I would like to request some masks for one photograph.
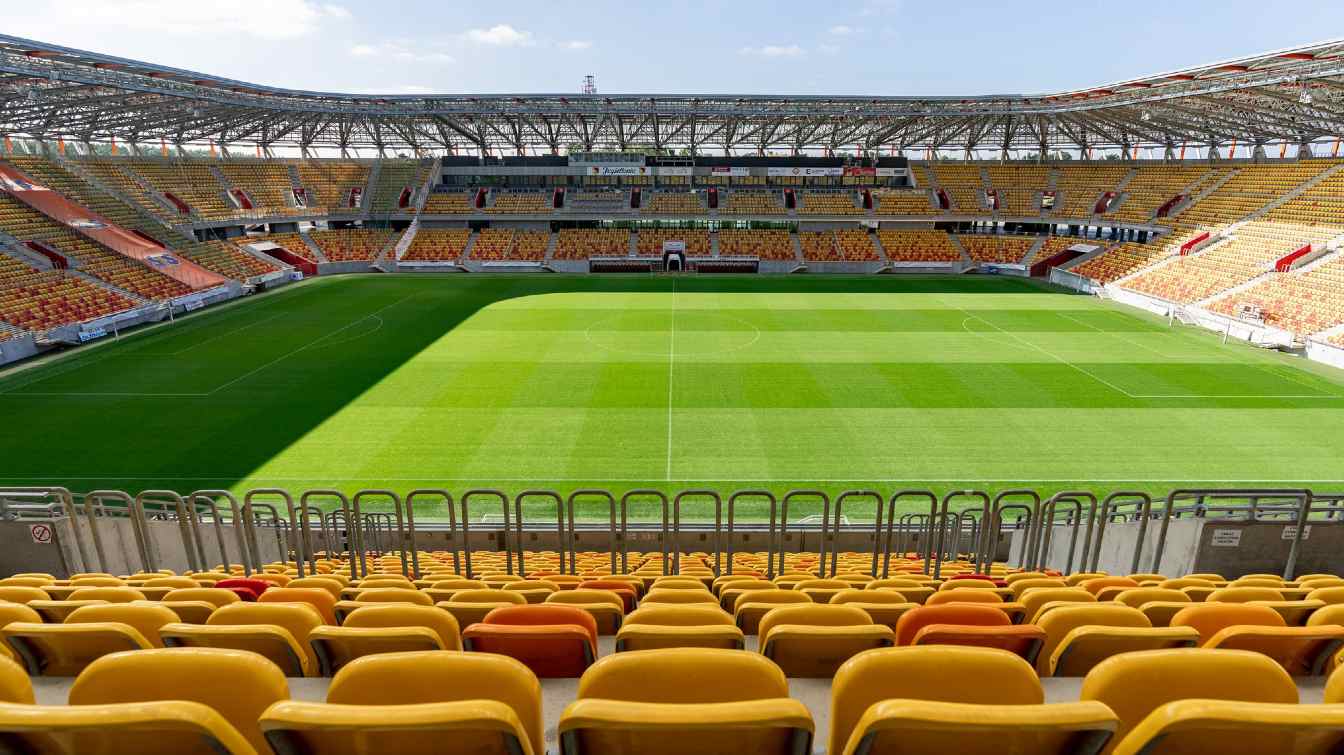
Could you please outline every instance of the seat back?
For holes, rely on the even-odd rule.
[[[101,586],[97,587],[83,587],[72,592],[69,596],[68,600],[101,600],[111,603],[129,603],[134,601],[146,599],[146,594],[137,589],[128,587],[108,586]]]
[[[699,590],[671,589],[654,588],[640,601],[641,605],[657,603],[670,604],[703,604],[718,605],[715,597],[707,591]]]
[[[417,590],[404,587],[374,587],[361,589],[354,600],[361,603],[384,602],[404,603],[427,606],[432,606],[434,602],[429,596]]]
[[[795,755],[810,752],[814,726],[806,707],[801,702],[789,698],[710,704],[665,704],[630,702],[590,698],[576,701],[565,709],[558,726],[562,753],[569,755],[679,755],[689,752],[712,754]]]
[[[913,644],[915,637],[924,627],[932,625],[1005,626],[1011,625],[1011,621],[1003,611],[995,607],[988,605],[961,603],[951,603],[938,605],[926,605],[906,612],[899,618],[896,628],[896,644],[901,645]]]
[[[1181,610],[1173,616],[1170,625],[1174,627],[1187,626],[1195,628],[1199,632],[1201,644],[1205,644],[1216,634],[1226,628],[1236,626],[1255,626],[1284,627],[1286,623],[1280,614],[1269,607],[1236,603],[1205,603],[1194,604]]]
[[[287,701],[275,704],[263,714],[260,724],[275,753],[323,753],[353,755],[396,752],[400,755],[429,755],[446,751],[493,755],[519,755],[533,753],[528,734],[515,712],[505,704],[491,700],[396,705],[362,706]]]
[[[1344,751],[1344,705],[1304,705],[1259,703],[1255,705],[1217,700],[1178,700],[1160,706],[1130,731],[1117,748],[1118,752],[1152,755],[1200,755],[1204,753],[1279,753],[1285,755],[1327,755]]]
[[[34,692],[31,680],[23,666],[8,658],[0,658],[0,703],[9,703],[34,704]]]
[[[450,650],[461,650],[462,646],[459,625],[453,616],[447,612],[435,607],[412,605],[397,603],[383,603],[359,607],[347,616],[343,626],[349,628],[382,628],[419,627],[431,629],[438,635],[445,649]]]
[[[162,600],[167,601],[198,601],[207,602],[217,607],[239,602],[241,599],[237,593],[227,589],[195,587],[191,588],[175,589],[166,594]]]
[[[1076,628],[1086,626],[1096,626],[1142,628],[1151,628],[1151,621],[1134,607],[1113,604],[1079,604],[1058,607],[1045,614],[1037,624],[1045,633],[1045,639],[1036,666],[1042,677],[1050,674],[1050,659],[1065,637]]]
[[[0,601],[15,603],[26,603],[32,600],[50,600],[50,594],[38,587],[30,586],[2,586],[0,590]]]
[[[215,587],[221,589],[230,589],[239,588],[251,592],[254,596],[258,596],[273,586],[273,582],[257,578],[232,578],[219,581],[215,583]]]
[[[207,619],[207,626],[228,626],[273,625],[287,631],[299,647],[304,650],[311,668],[316,668],[316,658],[308,644],[308,636],[311,630],[323,624],[321,615],[310,605],[303,603],[252,603],[240,602],[219,608]]]
[[[510,606],[494,609],[479,623],[469,626],[463,633],[464,648],[475,651],[497,653],[519,659],[539,676],[547,678],[577,677],[597,658],[597,626],[592,616],[581,608],[560,604],[531,604]]]
[[[455,593],[447,602],[456,603],[505,603],[521,605],[526,603],[526,598],[516,591],[507,591],[500,589],[470,589]]]
[[[832,683],[830,753],[842,753],[861,716],[875,703],[894,698],[988,705],[1030,705],[1044,703],[1044,695],[1038,678],[1030,664],[1012,653],[989,648],[932,645],[869,650],[852,657],[839,668]]]
[[[929,596],[924,605],[937,605],[951,603],[967,603],[1000,604],[1004,602],[1002,597],[995,591],[980,589],[951,589],[940,591]]]
[[[48,706],[0,704],[0,738],[8,751],[47,755],[78,755],[82,753],[136,753],[140,755],[254,755],[256,751],[246,738],[217,712],[204,705],[183,701],[166,701],[151,703],[77,706],[61,705]]]
[[[1024,605],[1026,621],[1034,624],[1042,607],[1048,603],[1057,602],[1096,602],[1096,597],[1084,589],[1075,587],[1069,588],[1040,588],[1028,590],[1018,599]]]
[[[957,753],[961,755],[998,755],[1002,753],[1031,753],[1035,755],[1095,755],[1111,736],[1117,724],[1115,715],[1101,703],[1082,702],[1042,705],[980,705],[901,699],[892,699],[874,703],[860,718],[845,749],[845,753]]]
[[[1284,669],[1268,657],[1251,652],[1196,649],[1174,649],[1133,652],[1114,656],[1098,664],[1084,679],[1080,695],[1081,700],[1094,700],[1104,703],[1116,713],[1120,721],[1115,740],[1120,740],[1154,710],[1165,703],[1186,699],[1203,699],[1269,703],[1297,703],[1298,688]]]
[[[1189,596],[1179,590],[1153,587],[1141,587],[1120,592],[1113,601],[1137,609],[1150,602],[1191,602]]]
[[[1028,578],[1015,580],[1009,579],[1008,586],[1012,592],[1015,600],[1020,600],[1022,595],[1028,590],[1038,588],[1067,588],[1066,582],[1062,579],[1043,577],[1032,577]]]
[[[1214,590],[1206,597],[1206,602],[1233,603],[1246,603],[1254,601],[1283,601],[1284,597],[1281,590],[1266,586],[1233,586]]]
[[[110,603],[99,605],[91,605],[80,607],[68,615],[63,623],[70,624],[117,622],[131,626],[153,647],[163,648],[163,643],[158,631],[165,625],[178,622],[179,618],[175,612],[161,605],[150,603],[125,604]]]
[[[789,697],[788,682],[778,666],[761,655],[731,650],[686,647],[681,648],[624,652],[602,658],[585,672],[579,684],[577,699],[594,698],[652,703],[716,703]]]
[[[207,648],[167,648],[109,655],[94,661],[76,678],[69,692],[69,704],[73,706],[135,703],[173,700],[194,702],[207,706],[221,715],[259,752],[266,752],[266,744],[257,723],[262,712],[273,703],[289,697],[287,683],[281,670],[260,655],[241,651]]]
[[[258,603],[296,603],[309,605],[320,615],[324,624],[331,625],[337,625],[335,613],[336,600],[327,589],[284,586],[270,589],[260,595],[257,600]]]
[[[687,605],[665,604],[644,604],[625,618],[624,625],[629,626],[642,624],[668,626],[686,626],[733,625],[733,617],[712,604],[691,604]]]
[[[1078,585],[1094,595],[1098,595],[1104,589],[1116,587],[1138,587],[1139,583],[1134,579],[1127,577],[1101,577],[1083,581]]]
[[[476,700],[492,700],[506,705],[516,713],[529,737],[533,753],[545,753],[540,683],[535,675],[519,661],[502,655],[479,653],[450,653],[431,651],[364,656],[354,660],[337,671],[328,687],[327,703],[368,706],[379,706]]]

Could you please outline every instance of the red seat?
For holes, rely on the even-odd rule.
[[[899,617],[896,625],[897,645],[912,645],[920,630],[931,625],[952,625],[990,627],[1004,627],[1011,626],[1011,621],[1005,611],[992,605],[969,603],[944,603],[930,606],[922,606],[906,612]]]
[[[230,578],[215,583],[216,588],[228,589],[237,593],[242,600],[249,602],[255,602],[261,594],[274,585],[266,580],[243,578]]]
[[[462,633],[464,648],[469,651],[496,653],[512,657],[526,665],[540,678],[573,678],[581,676],[584,670],[597,659],[597,625],[591,614],[578,607],[561,604],[530,604],[496,608],[486,615],[483,621],[470,626]]]

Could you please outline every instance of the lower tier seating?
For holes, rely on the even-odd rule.
[[[1016,264],[1021,262],[1036,241],[1036,237],[1023,237],[999,235],[958,235],[958,239],[972,259],[979,263],[1004,264]]]
[[[456,261],[466,248],[471,233],[469,229],[452,229],[420,228],[402,257],[402,261]]]
[[[960,251],[946,232],[927,229],[901,230],[882,229],[876,233],[889,261],[894,262],[960,262],[963,258]]]
[[[788,231],[780,230],[722,230],[718,232],[719,252],[721,257],[732,256],[743,256],[756,257],[763,260],[786,261],[795,259],[792,239]]]

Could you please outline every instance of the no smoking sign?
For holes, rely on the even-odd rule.
[[[31,538],[34,543],[41,544],[46,544],[52,542],[53,534],[51,526],[47,524],[32,524],[29,528]]]

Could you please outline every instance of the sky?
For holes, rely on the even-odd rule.
[[[1262,0],[1156,0],[1047,2],[902,0],[832,0],[761,2],[754,0],[572,0],[568,2],[419,0],[86,0],[6,1],[2,33],[273,86],[354,93],[578,93],[585,75],[595,75],[599,93],[737,93],[911,95],[1031,94],[1085,88],[1143,75],[1344,36],[1344,1],[1296,0],[1269,14]]]

